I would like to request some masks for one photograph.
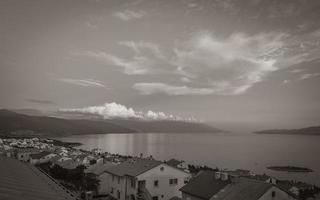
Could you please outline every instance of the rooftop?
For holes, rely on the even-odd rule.
[[[45,151],[38,153],[34,154],[30,154],[30,157],[33,159],[39,159],[48,155],[52,153],[50,152]]]
[[[112,174],[119,176],[129,175],[134,177],[139,175],[163,163],[160,161],[153,160],[149,159],[133,158],[134,159],[130,159],[118,165],[108,168],[106,171]]]
[[[44,199],[49,200],[75,200],[76,198],[71,196],[71,195],[66,189],[59,185],[53,180],[49,177],[41,172],[36,168],[30,164],[23,163],[15,159],[0,156],[0,195],[0,199],[13,200],[40,200]]]
[[[228,185],[225,189],[217,194],[215,200],[257,200],[264,194],[272,187],[272,184],[257,180],[245,178],[239,178],[237,182],[233,184]]]
[[[95,164],[88,167],[85,171],[87,173],[93,173],[97,175],[99,175],[103,173],[105,171],[111,167],[115,166],[116,165],[111,162],[106,161],[106,162],[102,164],[98,163],[100,164]]]
[[[197,176],[193,179],[187,184],[180,189],[180,191],[199,198],[205,199],[209,199],[217,193],[222,189],[226,187],[227,185],[231,183],[230,180],[223,181],[223,180],[214,178],[215,172],[213,171],[203,171]]]

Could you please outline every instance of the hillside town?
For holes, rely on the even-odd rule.
[[[51,199],[122,200],[237,200],[278,200],[319,199],[319,187],[296,181],[278,180],[265,174],[259,175],[246,170],[223,170],[215,169],[205,166],[196,166],[188,164],[183,161],[175,159],[164,161],[157,160],[151,156],[140,155],[136,157],[108,153],[96,148],[89,151],[75,148],[75,143],[66,143],[51,139],[36,138],[0,138],[1,177],[0,182],[0,199],[20,199],[22,194],[25,199]]]

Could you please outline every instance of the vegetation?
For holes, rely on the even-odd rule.
[[[210,170],[211,171],[219,171],[219,169],[217,168],[212,168],[205,165],[204,166],[194,165],[189,164],[188,167],[189,170],[191,174],[196,174],[201,171],[206,171]]]
[[[300,189],[299,194],[300,192],[299,198],[300,196],[300,199],[304,200],[306,199],[315,197],[315,195],[320,193],[320,188],[316,186],[312,186],[314,187],[304,188],[306,189]]]
[[[63,168],[58,165],[53,164],[50,162],[46,162],[48,163],[39,164],[38,167],[43,170],[47,173],[52,177],[62,182],[64,186],[65,186],[69,189],[80,192],[83,191],[97,191],[97,189],[99,185],[99,180],[98,180],[96,175],[91,173],[84,173],[85,166],[81,165],[74,169],[67,169]]]

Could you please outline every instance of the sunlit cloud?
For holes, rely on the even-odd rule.
[[[58,110],[61,112],[66,112],[86,114],[93,114],[98,115],[104,118],[105,119],[115,119],[119,118],[126,119],[130,119],[151,120],[163,120],[184,121],[194,121],[196,120],[192,117],[188,118],[184,118],[179,116],[175,116],[171,114],[167,114],[163,112],[158,112],[150,110],[146,112],[133,110],[135,109],[128,107],[124,105],[113,102],[111,103],[105,103],[104,105],[96,106],[91,106],[82,108],[62,109]]]

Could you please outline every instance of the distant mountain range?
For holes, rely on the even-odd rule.
[[[310,127],[298,129],[279,129],[267,130],[257,131],[253,133],[262,134],[285,134],[302,135],[320,135],[320,126],[313,126],[315,127]]]
[[[34,135],[57,136],[62,136],[78,134],[92,134],[115,133],[143,133],[147,132],[158,133],[186,133],[184,132],[201,133],[207,132],[209,133],[218,132],[222,132],[222,131],[202,123],[193,122],[156,120],[157,121],[151,121],[132,119],[106,119],[108,120],[100,119],[69,119],[54,117],[43,116],[38,113],[32,111],[38,115],[32,116],[3,109],[0,112],[0,135]],[[29,110],[27,113],[30,114]]]

